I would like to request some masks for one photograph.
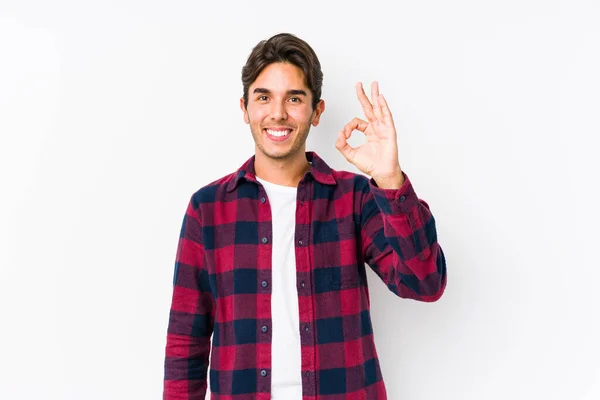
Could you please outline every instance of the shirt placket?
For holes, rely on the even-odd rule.
[[[267,324],[272,325],[271,299],[272,289],[272,224],[261,224],[260,221],[267,221],[271,219],[271,207],[266,193],[262,185],[258,184],[258,199],[256,202],[257,209],[254,214],[257,216],[257,220],[259,241],[257,255],[257,308],[257,321],[268,321]],[[271,336],[269,326],[263,325],[257,335],[265,335],[269,337],[269,344],[262,345],[257,344],[257,381],[257,400],[269,400],[271,397],[271,380],[272,352],[270,340]]]
[[[316,355],[315,346],[315,331],[314,326],[315,316],[313,291],[312,266],[310,252],[311,202],[313,181],[302,180],[298,186],[296,214],[295,243],[295,249],[299,311],[301,347],[301,362],[303,394],[312,397],[316,396],[316,388],[315,359]]]

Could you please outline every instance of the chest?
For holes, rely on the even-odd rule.
[[[207,267],[212,278],[214,294],[219,297],[242,293],[252,294],[267,293],[272,274],[273,260],[285,258],[285,252],[292,252],[296,267],[297,281],[309,285],[311,292],[322,293],[356,287],[363,281],[364,267],[360,253],[360,235],[354,199],[351,192],[346,194],[337,193],[333,188],[313,188],[299,186],[297,191],[283,195],[275,194],[262,186],[248,183],[239,189],[234,198],[211,203],[210,210],[203,210],[203,215],[210,211],[210,218],[204,218],[203,235]]]

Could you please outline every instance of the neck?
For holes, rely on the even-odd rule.
[[[311,166],[306,157],[304,149],[284,159],[274,159],[270,158],[257,149],[255,157],[255,170],[257,177],[272,183],[284,186],[297,187],[299,183],[304,176],[306,172],[310,170]]]

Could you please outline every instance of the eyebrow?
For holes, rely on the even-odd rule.
[[[292,90],[288,90],[287,93],[289,95],[300,95],[307,96],[307,95],[306,91],[302,90],[294,89]],[[254,88],[253,93],[271,94],[271,90],[264,88]]]

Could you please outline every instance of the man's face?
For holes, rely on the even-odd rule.
[[[244,120],[250,127],[257,149],[269,158],[281,160],[292,157],[305,150],[305,142],[310,129],[310,125],[317,126],[319,122],[320,116],[324,109],[324,101],[320,101],[313,111],[312,106],[312,95],[304,81],[304,75],[301,69],[289,63],[272,63],[263,69],[256,79],[250,86],[248,92],[248,104],[246,109],[243,98],[240,103],[244,116]]]

